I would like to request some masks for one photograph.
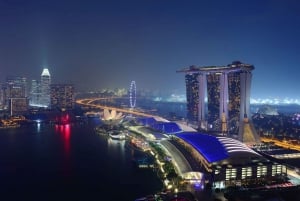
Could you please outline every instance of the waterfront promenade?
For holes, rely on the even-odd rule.
[[[163,140],[159,139],[161,145],[166,153],[172,157],[172,161],[175,167],[177,173],[181,176],[187,176],[186,172],[187,173],[196,172],[200,173],[204,171],[201,166],[201,165],[194,161],[192,157],[184,150],[174,142],[171,140]],[[158,116],[144,113],[139,111],[134,111],[131,109],[123,109],[115,107],[109,107],[100,105],[93,102],[99,99],[85,99],[77,101],[77,103],[87,106],[102,109],[116,110],[117,112],[121,112],[125,113],[132,114],[142,117],[152,117],[159,120],[168,121]],[[287,173],[293,185],[299,185],[300,178],[293,169],[287,169]],[[145,131],[142,129],[138,129],[134,128],[136,133],[138,132],[145,137],[148,141],[158,141],[153,133]],[[179,122],[180,127],[188,131],[194,131],[196,130],[190,127],[184,122]],[[189,189],[189,191],[194,193],[195,196],[200,198],[204,194],[197,191],[193,189]],[[192,177],[200,182],[201,176],[198,178]],[[197,174],[200,175],[202,174]]]

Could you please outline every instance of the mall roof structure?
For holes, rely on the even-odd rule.
[[[225,137],[217,137],[217,138],[222,144],[225,148],[227,152],[230,157],[234,157],[236,155],[240,156],[244,154],[245,155],[249,156],[250,155],[256,156],[260,156],[259,154],[251,149],[247,146],[241,142],[237,140],[231,138]]]
[[[229,157],[225,148],[222,144],[216,137],[193,132],[185,132],[181,133],[175,135],[183,140],[194,148],[203,156],[204,156],[207,161],[211,163],[217,161],[223,160]]]
[[[225,137],[218,137],[206,134],[199,133],[195,132],[184,132],[176,134],[176,136],[190,145],[210,163],[219,162],[226,160],[234,163],[234,158],[238,157],[239,159],[243,158],[262,157],[257,153],[249,148],[244,144],[234,139]],[[242,162],[241,160],[237,162]]]
[[[137,122],[143,125],[144,126],[148,126],[153,129],[159,132],[166,134],[172,134],[177,133],[182,131],[182,130],[178,124],[174,122],[165,122],[157,121],[155,118],[151,117],[149,118],[137,118]]]
[[[170,134],[172,134],[177,133],[182,131],[180,127],[174,122],[158,122],[152,126],[152,128],[159,131],[163,133]]]
[[[140,124],[142,124],[144,126],[151,126],[157,122],[155,119],[156,118],[150,117],[145,117],[143,118],[137,118],[136,121]]]

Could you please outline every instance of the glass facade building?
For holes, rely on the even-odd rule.
[[[40,105],[42,105],[44,107],[49,107],[50,105],[50,91],[51,77],[48,69],[46,68],[44,68],[41,75],[40,89],[41,91]]]
[[[3,109],[9,109],[10,113],[10,115],[18,115],[24,113],[28,109],[27,88],[27,79],[24,77],[14,76],[10,76],[6,78],[6,82],[1,88],[1,104]]]
[[[186,74],[185,78],[186,86],[186,92],[187,104],[187,108],[188,112],[187,113],[187,117],[190,121],[194,121],[194,122],[198,121],[198,116],[199,110],[198,112],[199,97],[198,93],[199,89],[198,88],[199,84],[198,79],[198,75],[197,73],[195,74]]]
[[[32,106],[39,106],[40,104],[40,100],[42,95],[41,92],[40,85],[40,81],[36,80],[32,80],[31,84],[30,97],[29,104]]]
[[[74,107],[75,100],[74,93],[74,86],[70,84],[52,84],[50,88],[51,88],[51,109],[59,109],[63,110],[68,109],[73,109]]]

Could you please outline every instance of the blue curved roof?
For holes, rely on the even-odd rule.
[[[174,122],[159,122],[161,123],[157,123],[152,126],[152,128],[161,132],[164,133],[168,134],[175,133],[182,131],[180,127]]]
[[[144,126],[148,126],[160,132],[168,134],[176,133],[182,131],[182,130],[177,123],[173,122],[164,122],[156,121],[156,119],[152,117],[147,117],[145,118],[137,118],[137,122],[142,125]]]
[[[143,125],[144,126],[151,126],[157,122],[153,117],[147,117],[143,118],[137,118],[137,122]]]
[[[184,133],[179,133],[175,135],[192,146],[203,156],[204,156],[207,161],[211,163],[223,160],[229,157],[227,151],[223,145],[216,137],[209,135],[193,132],[182,132]]]

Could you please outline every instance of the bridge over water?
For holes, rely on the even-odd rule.
[[[161,117],[155,115],[147,114],[143,112],[138,111],[134,109],[128,108],[129,109],[115,107],[109,106],[105,106],[98,103],[94,103],[97,101],[102,100],[112,99],[110,98],[88,98],[84,99],[80,99],[76,101],[77,104],[87,106],[96,108],[101,109],[115,110],[115,111],[129,114],[133,114],[138,116],[147,117],[160,118],[161,120]]]

